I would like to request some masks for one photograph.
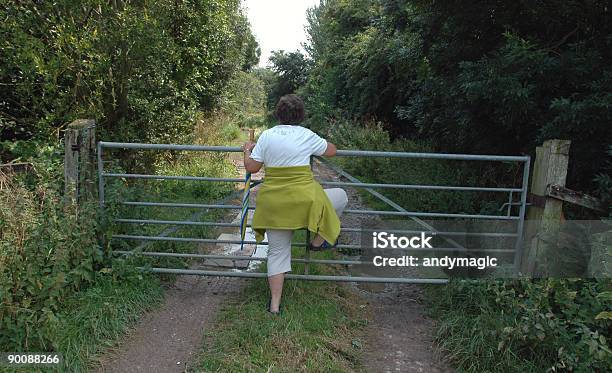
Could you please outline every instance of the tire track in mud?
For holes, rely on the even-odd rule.
[[[361,297],[372,315],[372,319],[367,327],[363,343],[363,363],[367,372],[403,372],[446,373],[455,371],[445,362],[443,354],[437,347],[434,341],[434,321],[427,317],[423,303],[423,295],[421,286],[416,284],[383,283],[345,283],[344,285]],[[342,227],[359,228],[365,226],[371,226],[379,220],[378,216],[370,215],[345,215],[341,217]],[[318,180],[341,181],[341,176],[321,163],[315,162],[313,169]],[[370,209],[361,199],[355,188],[345,187],[349,201],[346,209],[363,210]],[[359,238],[356,233],[344,234],[340,241],[344,244],[359,244]]]

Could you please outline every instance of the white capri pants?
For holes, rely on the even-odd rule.
[[[291,244],[294,230],[267,229],[266,232],[268,243],[268,260],[267,265],[268,277],[278,274],[291,271]],[[340,188],[333,188],[329,189],[324,189],[339,217],[340,217],[348,202],[348,198],[346,192]]]

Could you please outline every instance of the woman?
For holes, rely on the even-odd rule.
[[[324,189],[314,180],[310,166],[310,155],[321,155],[329,157],[336,155],[336,147],[310,130],[299,125],[304,118],[304,102],[296,95],[290,94],[280,98],[276,108],[275,114],[280,124],[264,131],[256,143],[248,142],[243,145],[245,170],[255,174],[264,164],[266,171],[265,181],[257,193],[255,210],[252,223],[252,227],[256,234],[256,241],[261,242],[266,232],[268,241],[268,279],[271,295],[268,311],[274,314],[279,314],[284,278],[284,273],[291,271],[291,243],[294,230],[305,228],[314,233],[316,237],[308,244],[312,250],[317,250],[334,247],[341,229],[339,218],[348,201],[346,193],[342,188]]]

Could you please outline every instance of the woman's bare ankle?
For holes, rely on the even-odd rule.
[[[319,235],[318,235],[312,240],[311,241],[311,245],[314,246],[321,246],[325,240]]]
[[[279,312],[280,308],[280,301],[276,302],[272,301],[270,305],[270,307],[269,311],[274,313]]]

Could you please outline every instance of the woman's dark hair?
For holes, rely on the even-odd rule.
[[[303,121],[305,113],[304,103],[302,99],[298,96],[294,94],[289,94],[281,97],[276,105],[275,116],[279,120],[281,124],[297,124]]]

